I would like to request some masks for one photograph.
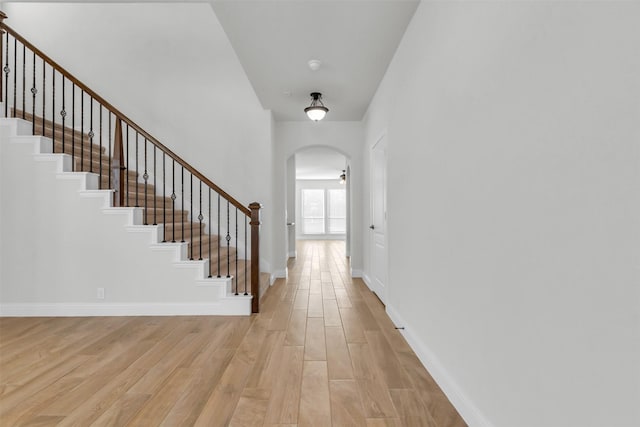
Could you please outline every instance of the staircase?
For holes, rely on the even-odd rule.
[[[147,262],[159,281],[168,280],[160,288],[175,286],[179,307],[166,303],[175,290],[168,290],[164,298],[150,302],[146,309],[144,298],[133,298],[134,303],[122,311],[121,306],[132,302],[122,297],[116,303],[120,309],[108,311],[110,291],[107,287],[105,301],[95,303],[85,297],[85,308],[75,313],[67,307],[59,314],[56,308],[44,314],[80,315],[105,314],[247,314],[258,311],[259,296],[269,285],[270,274],[259,272],[259,204],[243,206],[32,45],[3,22],[6,17],[0,11],[0,41],[5,51],[0,50],[5,79],[0,87],[0,108],[5,118],[0,118],[2,156],[15,151],[30,151],[36,164],[32,174],[41,174],[37,162],[49,162],[56,167],[51,180],[77,180],[80,186],[79,203],[89,198],[103,202],[96,215],[122,217],[126,219],[119,227],[129,234],[146,235],[149,239],[143,244],[135,238],[122,249],[115,248],[104,256],[117,255],[133,268],[137,262],[133,254],[129,259],[123,252],[129,248]],[[166,266],[154,263],[167,263],[166,256],[156,255],[162,252],[174,254],[168,268],[193,271],[193,279],[176,280]],[[24,304],[13,307],[0,300],[0,315],[43,315],[42,311],[24,313]],[[96,218],[90,227],[98,227],[103,219]],[[153,286],[144,284],[145,292],[153,292]],[[73,199],[76,194],[72,192],[63,196]],[[113,236],[123,231],[113,229]],[[98,294],[105,292],[105,288],[98,288]],[[148,250],[149,257],[139,250]],[[122,294],[137,292],[121,290]],[[111,267],[117,273],[119,266]],[[56,194],[63,191],[56,187]]]

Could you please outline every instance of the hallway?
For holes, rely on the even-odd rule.
[[[289,414],[286,405],[279,406],[273,394],[270,402],[265,402],[266,414],[265,425],[280,422],[319,426],[421,426],[456,427],[466,425],[398,332],[384,311],[384,307],[361,279],[351,279],[343,241],[308,241],[298,241],[298,258],[289,261],[289,277],[286,282],[280,280],[271,290],[261,315],[271,319],[267,328],[277,336],[275,351],[282,345],[287,355],[283,362],[288,368],[287,376],[273,388],[275,396],[284,391],[294,401]],[[295,402],[298,392],[295,385],[301,383],[298,409]],[[278,409],[282,409],[278,420]]]
[[[380,302],[359,279],[350,280],[342,241],[299,241],[297,260],[290,260],[288,281],[278,280],[264,297],[260,314],[250,317],[210,317],[0,318],[0,425],[10,425],[191,426],[262,426],[285,425],[312,426],[412,426],[457,427],[465,425],[386,315]]]

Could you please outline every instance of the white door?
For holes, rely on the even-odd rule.
[[[372,148],[371,157],[372,170],[371,175],[371,215],[372,223],[370,226],[371,258],[372,290],[376,293],[383,303],[386,303],[387,265],[386,220],[386,140],[384,135]]]

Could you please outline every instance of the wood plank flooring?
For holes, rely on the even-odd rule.
[[[0,318],[0,426],[402,426],[459,427],[466,425],[392,324],[380,302],[360,279],[351,279],[343,241],[300,241],[298,245],[299,258],[290,261],[288,280],[278,280],[263,298],[261,313],[250,317],[123,317],[97,318]]]

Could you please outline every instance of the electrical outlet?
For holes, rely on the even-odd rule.
[[[104,299],[105,297],[105,292],[104,288],[97,288],[97,299]]]

